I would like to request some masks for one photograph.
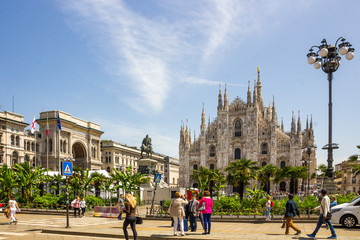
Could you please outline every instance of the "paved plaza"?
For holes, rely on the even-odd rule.
[[[122,221],[112,218],[103,218],[93,217],[89,215],[84,218],[70,218],[70,229],[65,229],[65,217],[61,216],[32,214],[18,214],[19,223],[16,225],[8,225],[9,220],[2,216],[0,217],[0,240],[7,239],[90,239],[123,239],[122,225]],[[179,236],[177,237],[173,236],[170,221],[148,220],[144,220],[143,225],[137,225],[139,239],[205,239],[209,240],[214,239],[248,239],[255,240],[272,239],[276,240],[287,239],[307,239],[306,234],[312,232],[315,227],[315,223],[307,223],[301,222],[295,223],[302,231],[301,236],[295,236],[294,232],[290,231],[290,235],[284,235],[284,229],[280,229],[282,223],[276,222],[246,223],[240,223],[214,222],[212,225],[212,231],[210,235],[202,235],[201,232],[189,233],[184,237]],[[348,229],[337,226],[336,229],[339,239],[346,240],[360,239],[360,228]],[[325,239],[330,235],[330,231],[322,228],[317,235],[318,239]]]

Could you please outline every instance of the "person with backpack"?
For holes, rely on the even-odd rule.
[[[266,209],[265,213],[266,217],[266,221],[270,221],[271,219],[271,210],[274,205],[272,201],[271,200],[271,196],[269,195],[267,195],[266,198],[267,199],[266,204]]]
[[[295,195],[289,194],[288,197],[289,200],[287,201],[286,206],[285,214],[284,218],[286,227],[285,234],[288,235],[289,233],[289,229],[290,227],[294,229],[296,232],[295,236],[296,235],[300,235],[302,231],[293,224],[293,219],[297,214],[301,219],[301,216],[296,204],[293,200],[294,196]]]
[[[73,207],[74,211],[74,216],[76,219],[77,215],[76,213],[78,212],[78,216],[80,217],[80,198],[77,196],[71,203],[71,207]]]

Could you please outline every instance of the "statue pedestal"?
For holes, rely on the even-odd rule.
[[[329,178],[325,178],[324,181],[323,186],[326,190],[327,188],[327,193],[330,194],[334,194],[338,193],[337,190],[337,186],[335,181],[333,180],[335,179]]]

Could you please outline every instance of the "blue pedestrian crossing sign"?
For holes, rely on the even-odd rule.
[[[62,162],[61,175],[66,176],[72,176],[73,174],[73,167],[72,162],[64,162],[66,161]]]
[[[155,177],[154,182],[159,183],[160,183],[161,179],[161,174],[156,174]]]

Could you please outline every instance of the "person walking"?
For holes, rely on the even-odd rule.
[[[122,220],[122,216],[124,207],[124,203],[123,196],[124,198],[123,194],[120,194],[118,201],[118,206],[119,214],[118,219],[121,220]]]
[[[204,191],[204,197],[200,200],[199,207],[200,208],[204,205],[205,205],[205,209],[202,211],[203,215],[204,225],[204,233],[202,234],[210,234],[211,226],[211,219],[213,203],[212,199],[210,197],[210,192],[208,191]]]
[[[266,217],[266,221],[270,221],[271,219],[271,202],[270,198],[271,199],[270,195],[267,195],[266,198],[267,199],[266,204],[266,209],[265,213]]]
[[[169,208],[170,210],[170,215],[174,220],[174,236],[177,236],[178,225],[180,222],[180,227],[181,235],[184,236],[185,236],[184,229],[184,224],[183,220],[185,216],[185,212],[184,209],[183,204],[188,204],[188,201],[187,201],[185,196],[180,196],[182,195],[178,192],[176,192],[175,195],[175,199],[173,199]]]
[[[296,234],[294,235],[298,235],[301,234],[301,230],[294,225],[293,223],[293,219],[297,214],[301,219],[301,216],[296,204],[293,200],[294,196],[291,194],[288,195],[288,200],[286,204],[285,216],[284,216],[286,228],[285,230],[285,234],[288,235],[289,233],[289,229],[290,227],[296,231]]]
[[[137,240],[136,221],[136,217],[135,213],[136,207],[136,199],[132,196],[133,195],[129,193],[125,195],[126,204],[125,202],[123,211],[126,213],[126,217],[123,223],[123,230],[125,237],[126,240],[130,239],[129,238],[127,229],[128,225],[130,225],[133,233],[134,240]]]
[[[191,201],[189,203],[189,208],[188,206],[189,211],[190,225],[191,232],[196,232],[197,228],[197,218],[199,214],[199,203],[196,198],[196,195],[194,194],[193,193]]]
[[[78,213],[79,218],[80,216],[80,199],[77,195],[73,201],[72,201],[71,205],[74,209],[74,216],[76,219],[77,215],[76,213]]]
[[[327,195],[327,190],[325,189],[321,189],[320,193],[322,198],[320,206],[319,206],[311,210],[314,211],[319,209],[320,213],[317,225],[313,233],[311,234],[307,234],[308,237],[315,238],[316,235],[324,221],[325,221],[330,229],[332,235],[327,239],[337,239],[337,235],[336,234],[333,226],[330,221],[330,219],[328,216],[330,212],[330,200],[328,196]]]
[[[84,197],[80,202],[79,204],[81,209],[81,213],[82,217],[85,217],[84,213],[85,215],[86,206],[86,202]]]
[[[18,206],[18,204],[16,200],[15,199],[15,194],[16,193],[12,192],[10,194],[10,199],[8,203],[8,207],[10,210],[10,224],[14,223],[16,225],[18,221],[15,216],[16,215],[16,211],[18,211],[19,212],[20,210]]]

